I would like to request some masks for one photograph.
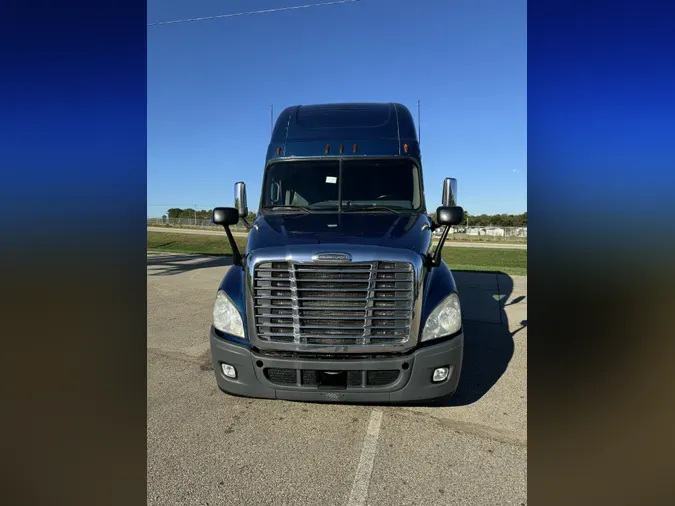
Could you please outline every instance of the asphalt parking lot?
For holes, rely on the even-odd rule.
[[[411,407],[314,404],[229,397],[218,389],[210,363],[208,335],[215,292],[228,267],[229,257],[148,253],[147,504],[234,505],[400,505],[523,505],[527,503],[527,278],[500,274],[456,272],[465,322],[465,359],[458,393],[449,403]]]

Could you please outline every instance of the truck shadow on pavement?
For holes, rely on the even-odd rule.
[[[232,255],[198,255],[182,254],[156,253],[148,252],[147,259],[148,275],[154,276],[163,275],[173,275],[192,271],[198,269],[216,267],[232,266]]]
[[[464,328],[464,357],[459,384],[455,395],[449,399],[432,403],[438,406],[460,406],[473,404],[482,398],[498,381],[507,369],[514,352],[514,335],[527,327],[525,294],[511,299],[514,287],[514,280],[508,275],[501,272],[453,271],[462,304]],[[515,320],[509,323],[509,313]]]

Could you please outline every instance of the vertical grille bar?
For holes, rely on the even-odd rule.
[[[293,324],[293,340],[295,344],[300,344],[301,342],[300,322],[299,307],[297,285],[295,263],[289,263],[289,276],[292,308]]]
[[[377,275],[377,262],[373,262],[370,267],[370,270],[368,284],[368,299],[366,303],[366,317],[364,323],[364,336],[362,344],[371,344],[370,336],[372,331],[369,327],[372,321],[374,304],[374,300],[369,299],[374,299]]]

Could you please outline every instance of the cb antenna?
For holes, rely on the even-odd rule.
[[[271,106],[270,123],[270,135],[273,131],[273,119],[274,115],[273,110],[273,103]]]
[[[418,144],[422,145],[421,144],[421,132],[420,113],[420,101],[418,98]]]

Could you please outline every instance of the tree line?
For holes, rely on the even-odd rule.
[[[167,214],[162,217],[165,218],[172,218],[195,219],[195,216],[198,220],[203,219],[210,220],[212,216],[212,210],[196,210],[192,208],[188,208],[184,209],[180,208],[172,208],[167,210]],[[256,213],[252,212],[248,212],[247,219],[249,222],[255,219]]]
[[[465,226],[478,227],[527,227],[527,212],[520,214],[501,214],[489,215],[485,214],[477,215],[471,215],[465,208],[464,213],[464,219],[461,225]],[[435,220],[435,212],[430,214]]]
[[[472,215],[465,210],[464,217],[463,226],[474,226],[485,227],[489,226],[500,227],[527,227],[527,212],[520,214],[503,214],[489,215],[485,214],[477,215]],[[170,208],[164,218],[173,218],[210,219],[212,215],[212,210],[197,210],[190,208],[185,209],[177,208]],[[251,223],[255,218],[257,213],[249,212],[246,219]],[[435,220],[435,212],[430,214]]]

